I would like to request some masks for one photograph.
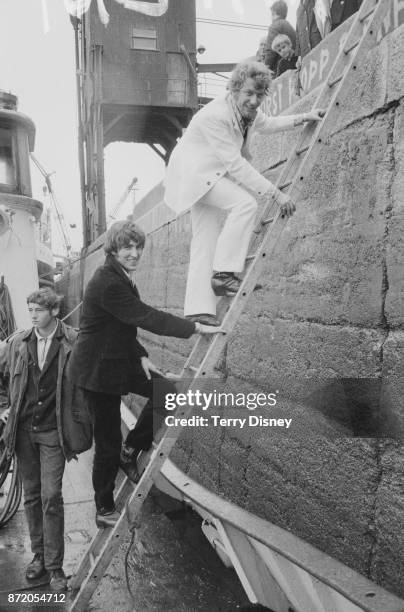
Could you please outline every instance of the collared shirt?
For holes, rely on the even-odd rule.
[[[228,96],[235,120],[242,134],[244,139],[246,138],[248,128],[254,123],[255,117],[251,118],[245,118],[241,113],[238,107],[235,99],[233,95],[229,92]]]
[[[56,324],[55,328],[52,333],[47,336],[41,336],[38,332],[37,328],[34,328],[35,333],[37,340],[37,348],[38,368],[42,371],[52,340],[56,332],[58,325]]]
[[[131,285],[134,285],[134,281],[131,275],[131,273],[130,273],[122,266],[121,266],[123,271],[130,281]]]
[[[56,407],[56,394],[58,375],[58,357],[60,345],[60,323],[48,337],[46,342],[41,342],[35,327],[28,341],[28,352],[30,357],[28,365],[28,378],[19,418],[19,427],[25,430],[44,431],[57,428]],[[38,365],[44,360],[42,368]]]

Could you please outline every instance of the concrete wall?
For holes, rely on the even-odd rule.
[[[400,440],[393,437],[403,429],[404,353],[403,307],[404,285],[404,166],[404,30],[403,25],[385,37],[358,69],[358,77],[352,91],[346,93],[344,120],[335,126],[321,157],[301,191],[296,214],[289,223],[262,277],[263,290],[254,293],[231,338],[221,368],[228,375],[226,387],[236,392],[270,389],[275,381],[285,381],[278,409],[294,421],[289,431],[250,428],[244,430],[217,428],[183,433],[173,457],[193,477],[216,492],[263,517],[290,530],[389,589],[404,596],[404,451]],[[143,298],[156,306],[181,315],[184,294],[190,238],[189,214],[172,221],[161,203],[148,213],[143,209],[140,222],[152,229],[138,278]],[[355,410],[355,402],[341,405],[335,389],[341,379],[367,395],[370,420],[385,432],[383,439],[357,429],[349,410]],[[153,359],[161,368],[178,372],[192,343],[144,335]],[[276,166],[296,135],[290,134],[256,139],[254,164],[261,170]],[[311,106],[315,90],[287,112],[303,110]],[[276,178],[276,170],[269,170],[267,176]]]

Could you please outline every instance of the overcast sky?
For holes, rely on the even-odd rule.
[[[77,250],[81,245],[81,218],[77,145],[76,87],[75,79],[74,34],[63,0],[0,0],[0,88],[18,95],[20,111],[30,116],[37,128],[35,154],[48,172],[55,172],[52,178],[56,194],[68,225],[76,224],[78,228],[70,230],[73,248]],[[125,188],[134,176],[138,177],[137,201],[163,177],[164,163],[147,145],[114,143],[105,151],[107,212],[112,210]],[[253,55],[264,32],[257,30],[202,23],[197,23],[197,45],[203,44],[207,51],[198,58],[200,62],[232,62]],[[235,21],[241,23],[268,25],[270,0],[197,0],[197,17]],[[34,197],[43,201],[43,180],[34,166],[32,170]],[[201,76],[201,94],[215,92],[215,77]],[[53,228],[54,252],[61,252],[61,241],[58,230]],[[289,19],[294,25],[297,0],[289,0]],[[132,204],[129,200],[121,212],[122,218],[130,213]]]

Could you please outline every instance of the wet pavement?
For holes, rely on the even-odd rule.
[[[234,571],[225,568],[200,530],[200,518],[177,502],[155,490],[144,505],[135,539],[127,557],[127,566],[129,582],[134,598],[128,592],[125,577],[125,558],[130,542],[130,533],[125,539],[105,574],[88,607],[89,612],[204,612],[230,612],[247,608],[248,601]],[[50,592],[46,577],[35,582],[28,582],[25,578],[25,569],[32,557],[22,503],[20,509],[11,521],[0,532],[0,611],[28,612],[42,610],[66,612],[69,608],[69,592],[65,604],[56,603],[55,598],[46,604],[44,596]],[[64,479],[63,490],[65,505],[65,557],[64,570],[68,576],[72,574],[95,532],[93,496],[90,473],[92,457],[90,451],[79,457],[79,462],[70,462],[67,466]],[[41,603],[30,603],[34,598],[42,597]],[[16,594],[11,602],[12,594]]]

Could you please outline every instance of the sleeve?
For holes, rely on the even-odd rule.
[[[172,336],[182,338],[189,338],[195,331],[195,323],[174,315],[156,309],[146,304],[136,297],[132,291],[122,283],[116,282],[108,286],[101,295],[101,304],[102,308],[124,323],[131,326],[138,327],[159,335]],[[134,348],[139,356],[148,356],[145,350],[138,341]]]
[[[276,28],[275,29],[273,25],[269,26],[266,44],[265,60],[265,64],[268,66],[270,70],[275,71],[277,62],[279,58],[279,56],[276,52],[272,50],[271,46],[274,39],[279,33]]]
[[[11,345],[11,339],[0,342],[0,386],[7,395],[8,404],[11,405],[10,390],[10,384],[9,386],[10,377]]]
[[[6,340],[0,342],[0,374],[4,376],[6,374],[7,366],[8,344]]]
[[[143,357],[148,357],[148,353],[141,343],[135,337],[132,346],[134,355],[140,359]]]
[[[200,128],[204,137],[213,153],[221,162],[228,172],[236,182],[250,189],[258,195],[263,195],[267,193],[274,195],[277,191],[274,185],[268,180],[245,159],[241,154],[241,150],[235,138],[232,134],[233,128],[228,120],[221,116],[211,115],[201,123]]]
[[[262,112],[263,111],[258,111],[257,117],[255,121],[255,127],[259,132],[264,133],[272,133],[280,131],[290,130],[295,128],[295,121],[300,120],[305,113],[296,115],[274,116],[269,116]]]
[[[301,56],[300,39],[298,24],[298,22],[296,22],[296,41],[295,50],[295,54],[299,57]]]

